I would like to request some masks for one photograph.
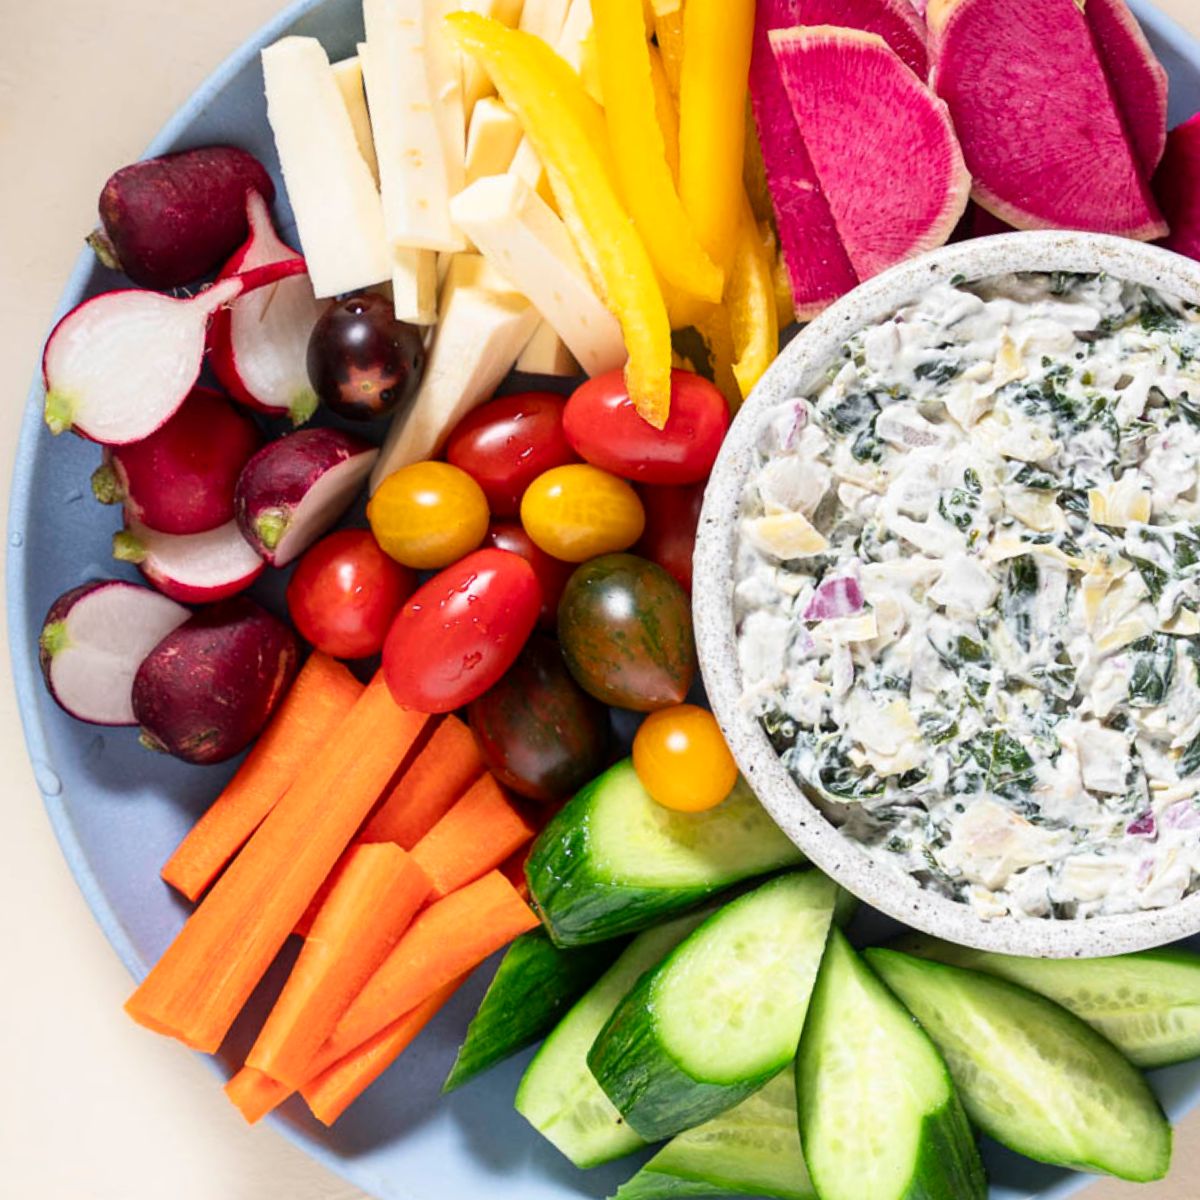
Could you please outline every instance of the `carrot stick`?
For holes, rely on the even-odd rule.
[[[286,984],[245,1063],[289,1087],[297,1088],[311,1076],[310,1064],[344,1012],[407,929],[430,891],[430,880],[411,857],[393,843],[355,846],[348,854],[341,877],[321,909]]]
[[[485,774],[462,797],[412,851],[413,857],[431,881],[434,895],[441,898],[461,888],[500,866],[509,856],[532,840],[535,832],[507,796],[493,776]]]
[[[533,847],[529,845],[520,848],[500,865],[499,869],[522,898],[527,901],[531,898],[526,872],[526,864]]]
[[[225,1084],[224,1092],[240,1111],[248,1123],[255,1124],[292,1094],[293,1090],[252,1067],[244,1067]]]
[[[380,673],[363,694],[335,734],[313,758],[193,914],[126,1005],[127,1012],[141,1024],[174,1037],[201,1051],[214,1052],[314,895],[406,757],[428,718],[396,706]]]
[[[199,898],[272,809],[302,769],[332,735],[364,689],[344,665],[317,651],[308,658],[273,720],[222,793],[190,831],[161,870],[163,880],[193,902]]]

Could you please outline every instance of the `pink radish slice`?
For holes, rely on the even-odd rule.
[[[243,537],[235,520],[204,533],[184,535],[164,534],[135,523],[113,536],[113,555],[119,560],[136,564],[149,582],[166,596],[184,603],[211,603],[235,595],[251,585],[264,570],[265,562]]]
[[[827,25],[873,33],[883,38],[894,52],[923,80],[927,79],[929,67],[926,25],[909,0],[786,0],[787,18],[772,28]]]
[[[304,259],[297,258],[223,280],[185,300],[134,289],[109,292],[82,303],[60,321],[49,337],[43,356],[46,424],[55,435],[70,430],[103,444],[120,445],[142,439],[164,424],[176,412],[194,386],[202,366],[208,322],[218,310],[244,294],[305,271]]]
[[[246,540],[272,565],[280,568],[293,560],[339,520],[363,487],[379,455],[378,449],[361,439],[334,429],[314,429],[298,431],[263,447],[248,463],[238,483],[235,505],[238,523]]]
[[[1200,113],[1170,132],[1165,155],[1154,180],[1155,192],[1170,226],[1170,233],[1162,245],[1180,254],[1200,260]]]
[[[315,298],[309,279],[305,276],[290,279],[241,298],[215,315],[209,331],[210,363],[223,386],[237,401],[268,415],[290,417],[294,425],[304,424],[317,408],[318,398],[310,383],[306,363],[309,335],[325,306]],[[221,279],[246,270],[295,259],[297,253],[283,242],[276,233],[266,201],[256,191],[247,195],[247,218],[250,236],[221,272]]]
[[[1111,233],[1139,239],[1159,238],[1168,232],[1128,139],[1088,23],[1074,0],[932,0],[928,10],[935,90],[947,102],[973,181],[973,198],[998,217],[1020,229],[1057,228]]]
[[[188,609],[146,587],[122,581],[97,581],[70,590],[54,602],[46,616],[39,642],[41,668],[50,694],[69,715],[86,722],[110,726],[136,725],[132,702],[132,681],[143,660],[165,636],[189,618]]]
[[[938,100],[877,34],[820,25],[772,32],[771,41],[800,134],[806,145],[847,254],[858,276],[864,280],[907,258],[944,244],[965,210],[971,185],[945,104]]]

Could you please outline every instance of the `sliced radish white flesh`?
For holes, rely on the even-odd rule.
[[[142,662],[161,640],[190,617],[189,611],[176,602],[143,586],[122,581],[101,581],[81,586],[63,595],[49,610],[40,638],[41,665],[50,694],[67,713],[81,721],[110,726],[137,725],[131,700],[133,679]]]
[[[113,554],[119,560],[135,563],[149,582],[165,595],[184,603],[208,603],[227,598],[249,587],[263,571],[265,565],[261,557],[242,535],[235,520],[205,533],[182,535],[164,534],[134,522],[113,537]]]
[[[283,532],[273,550],[273,560],[276,566],[282,566],[294,560],[334,525],[346,511],[363,488],[378,456],[378,451],[373,449],[347,460],[324,473],[284,521]]]

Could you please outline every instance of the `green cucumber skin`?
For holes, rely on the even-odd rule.
[[[471,1023],[442,1091],[448,1093],[545,1036],[615,960],[625,944],[620,940],[564,952],[553,944],[544,930],[534,930],[519,937],[508,949]]]
[[[1067,959],[1029,959],[966,948],[916,933],[894,942],[894,948],[916,956],[995,975],[1036,992],[1068,1009],[1113,1043],[1131,1062],[1144,1069],[1166,1066],[1200,1057],[1200,953],[1173,949],[1150,950],[1111,958],[1081,960]],[[1105,989],[1109,996],[1136,970],[1141,986],[1154,987],[1159,994],[1117,1013],[1103,1003]],[[1164,1031],[1161,1025],[1174,1021],[1178,1028]],[[1138,1018],[1133,1029],[1126,1023],[1129,1018]],[[1118,1008],[1122,997],[1115,996]]]
[[[970,1122],[1002,1144],[1034,1160],[1078,1170],[1098,1172],[1138,1183],[1162,1179],[1170,1168],[1172,1133],[1170,1124],[1143,1076],[1114,1046],[1084,1022],[1055,1002],[999,977],[907,955],[889,949],[875,948],[863,952],[870,966],[902,1000],[944,1055]],[[954,985],[975,998],[977,1013],[985,1006],[997,1014],[996,1029],[1002,1037],[1005,1023],[1013,1020],[1011,1013],[1037,1007],[1042,1032],[1054,1031],[1102,1065],[1102,1076],[1148,1118],[1142,1162],[1117,1161],[1111,1145],[1100,1145],[1094,1136],[1092,1148],[1077,1156],[1064,1147],[1061,1154],[1050,1144],[1037,1144],[995,1120],[979,1098],[973,1079],[980,1074],[980,1063],[956,1064],[954,1052],[936,1025],[936,1002],[931,999],[929,981],[940,976],[939,984]],[[1072,1133],[1086,1141],[1091,1127],[1074,1129]],[[1024,1097],[1013,1097],[1014,1109],[1021,1109]]]
[[[728,1189],[702,1180],[693,1180],[654,1170],[646,1166],[618,1189],[612,1200],[684,1200],[688,1198],[711,1197],[740,1197],[745,1195],[744,1191]]]

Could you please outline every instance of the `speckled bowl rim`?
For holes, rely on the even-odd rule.
[[[964,904],[923,889],[913,878],[872,859],[858,843],[840,833],[818,810],[791,777],[758,723],[740,703],[742,691],[732,606],[739,500],[754,462],[757,439],[767,415],[780,404],[815,387],[847,337],[919,299],[929,286],[962,276],[967,282],[1016,271],[1105,273],[1200,303],[1200,264],[1154,246],[1102,235],[1056,231],[1006,234],[953,245],[899,265],[859,286],[800,332],[771,367],[735,418],[706,489],[694,561],[694,615],[700,664],[709,699],[741,771],[775,821],[814,864],[864,902],[920,931],[979,949],[1036,957],[1093,957],[1157,947],[1200,932],[1200,891],[1166,909],[1073,921],[1012,917],[984,919]]]

